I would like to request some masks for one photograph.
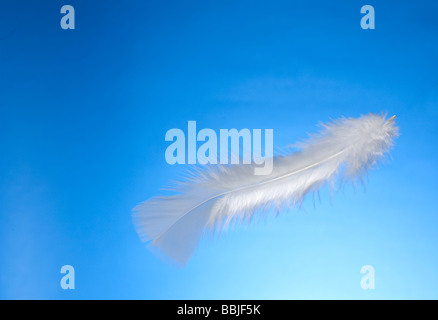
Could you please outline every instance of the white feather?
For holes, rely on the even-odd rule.
[[[345,118],[323,125],[320,134],[312,135],[306,142],[298,144],[300,151],[274,157],[273,172],[269,175],[254,175],[254,165],[218,165],[195,170],[177,189],[180,193],[172,196],[152,198],[134,208],[133,215],[134,223],[141,238],[146,241],[150,240],[152,245],[180,264],[185,265],[195,249],[205,230],[222,230],[227,228],[232,221],[242,222],[273,209],[280,211],[283,207],[295,207],[301,204],[305,195],[317,190],[327,183],[333,188],[336,178],[353,181],[359,179],[381,159],[383,159],[393,144],[394,138],[398,136],[398,128],[395,124],[394,117],[386,120],[384,115],[369,114],[356,119],[352,118]]]

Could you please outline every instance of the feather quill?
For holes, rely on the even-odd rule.
[[[232,222],[248,221],[275,208],[278,212],[283,208],[297,207],[301,204],[306,194],[316,191],[327,184],[333,189],[337,177],[341,181],[349,181],[362,180],[363,175],[377,163],[388,153],[398,135],[398,128],[395,123],[395,116],[388,119],[383,115],[368,114],[357,118],[344,118],[321,125],[322,129],[318,134],[311,135],[307,140],[297,145],[300,151],[273,157],[273,172],[268,175],[254,175],[254,165],[218,165],[197,169],[175,189],[180,193],[170,196],[153,198],[140,204],[133,209],[133,220],[140,237],[181,265],[185,265],[193,253],[205,230],[221,231],[227,229]]]

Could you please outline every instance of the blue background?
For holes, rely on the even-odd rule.
[[[14,1],[0,0],[0,39],[0,56],[0,299],[65,299],[270,299],[315,298],[378,299],[387,298],[438,298],[437,174],[438,102],[438,5],[436,1],[225,1]],[[331,196],[325,187],[321,193],[321,203],[308,197],[302,209],[283,212],[279,217],[231,231],[215,240],[204,239],[185,269],[172,267],[152,254],[138,238],[131,220],[131,209],[140,202],[161,193],[160,189],[185,172],[185,165],[171,166],[164,161],[166,131],[172,128],[186,129],[188,120],[196,120],[199,128],[273,128],[275,146],[283,147],[305,137],[307,132],[315,132],[318,121],[384,111],[396,115],[401,132],[389,163],[371,172],[366,188],[348,186]],[[368,3],[376,9],[376,30],[362,30],[360,8]],[[62,30],[60,8],[67,3],[76,9],[76,30]],[[60,268],[68,263],[75,268],[76,290],[62,290]],[[361,290],[361,266],[372,265],[375,269],[375,290]]]

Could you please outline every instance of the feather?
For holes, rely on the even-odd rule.
[[[316,191],[326,184],[333,188],[338,177],[340,182],[362,180],[363,175],[388,153],[393,144],[394,138],[398,136],[398,128],[395,124],[395,116],[388,119],[383,115],[368,114],[357,118],[344,118],[325,124],[321,124],[322,130],[317,134],[312,135],[305,141],[296,145],[301,150],[275,156],[273,160],[273,169],[270,175],[254,175],[254,165],[217,165],[196,169],[175,189],[180,193],[170,196],[153,198],[133,208],[133,220],[140,237],[181,265],[185,265],[188,261],[205,231],[221,232],[229,227],[230,223],[248,221],[274,209],[280,211],[284,208],[290,208],[299,206],[307,194]]]

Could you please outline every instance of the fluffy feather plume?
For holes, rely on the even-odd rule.
[[[133,208],[133,218],[137,231],[143,240],[148,241],[169,257],[181,264],[185,265],[195,249],[205,230],[224,230],[234,221],[239,222],[247,220],[273,209],[280,210],[284,207],[297,207],[302,201],[306,194],[316,191],[326,184],[333,187],[336,179],[353,181],[359,179],[380,160],[384,158],[393,144],[394,138],[398,136],[398,128],[395,124],[395,115],[387,120],[384,115],[369,114],[358,118],[344,118],[322,125],[322,132],[310,136],[306,142],[298,144],[300,151],[274,157],[272,174],[266,175],[254,175],[254,165],[217,165],[194,171],[190,177],[178,186],[179,193],[173,196],[153,198]]]

